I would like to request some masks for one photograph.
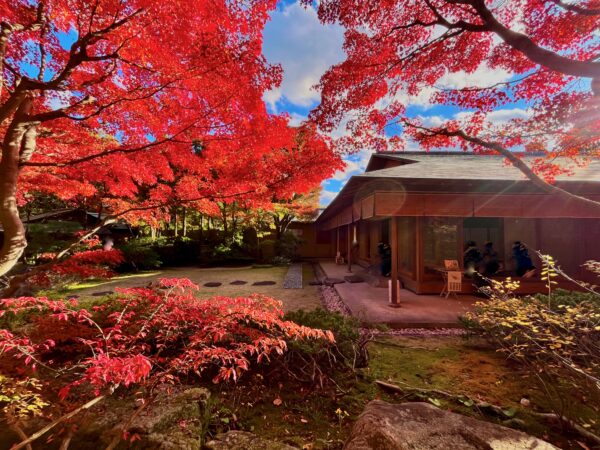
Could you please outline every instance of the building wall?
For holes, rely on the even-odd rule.
[[[289,225],[289,230],[295,233],[303,241],[298,250],[299,255],[303,258],[329,258],[335,256],[335,230],[321,230],[317,229],[314,223],[305,223],[295,222]]]

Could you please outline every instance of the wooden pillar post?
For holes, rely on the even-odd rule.
[[[397,216],[393,216],[390,221],[390,235],[391,257],[391,300],[390,307],[399,307],[398,273],[398,224],[399,219]]]
[[[352,273],[352,224],[348,224],[347,229],[347,258],[348,266],[347,271]]]
[[[339,231],[339,227],[340,226],[336,227],[336,259],[339,254],[340,252],[340,240]]]

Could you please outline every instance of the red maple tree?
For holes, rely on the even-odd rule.
[[[319,15],[322,22],[340,24],[345,27],[345,61],[332,67],[322,78],[320,84],[323,101],[310,117],[324,130],[330,130],[346,120],[351,136],[343,140],[343,146],[355,147],[368,146],[376,150],[402,149],[407,137],[415,140],[425,149],[458,147],[465,150],[501,153],[542,189],[562,195],[569,195],[551,184],[555,176],[599,156],[600,128],[600,44],[597,33],[600,16],[600,3],[596,0],[573,2],[558,0],[513,0],[506,2],[483,0],[325,0],[319,3]],[[407,109],[416,97],[434,106],[441,105],[457,107],[461,113],[442,123],[433,123]],[[522,117],[499,124],[492,121],[492,113],[505,106],[525,103],[527,110]],[[526,164],[514,151],[543,153]],[[469,82],[469,76],[479,70],[490,75],[480,83]],[[495,80],[494,71],[506,73],[510,76]]]
[[[122,216],[130,220],[156,221],[168,213],[173,204],[202,208],[214,200],[243,196],[257,202],[271,189],[285,196],[309,190],[332,172],[340,162],[325,140],[309,128],[295,129],[288,126],[288,117],[268,114],[261,95],[281,82],[281,68],[268,64],[262,54],[262,32],[269,11],[275,7],[275,0],[252,0],[242,5],[224,0],[189,2],[146,0],[78,0],[8,0],[0,4],[0,134],[3,139],[0,166],[0,218],[4,231],[4,242],[0,254],[0,275],[10,271],[26,246],[25,232],[18,213],[18,205],[27,202],[33,193],[50,193],[62,199],[86,204],[89,209],[109,211],[106,222]]]

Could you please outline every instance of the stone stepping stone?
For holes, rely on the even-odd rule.
[[[302,289],[302,283],[303,279],[302,274],[302,263],[295,263],[290,265],[287,272],[283,282],[283,289]]]
[[[365,281],[361,276],[357,275],[350,275],[344,277],[344,280],[349,283],[360,283]]]
[[[276,282],[274,281],[258,281],[251,284],[254,286],[261,286],[276,285]]]
[[[230,281],[230,285],[243,285],[247,284],[247,281],[240,280],[236,280],[231,282]]]
[[[218,287],[222,285],[222,283],[220,282],[208,282],[204,284],[204,287]]]
[[[114,294],[114,291],[101,291],[99,292],[95,292],[90,295],[94,296],[102,296]]]
[[[323,282],[323,284],[328,286],[332,286],[336,284],[340,284],[346,282],[342,279],[332,278],[326,278]]]

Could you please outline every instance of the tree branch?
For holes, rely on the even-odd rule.
[[[515,49],[520,51],[531,60],[536,63],[557,72],[567,75],[592,78],[600,78],[600,63],[596,62],[574,60],[545,49],[539,46],[530,38],[524,34],[511,30],[498,21],[487,7],[484,0],[471,0],[469,3],[477,12],[483,21],[488,30],[495,33],[506,43]]]
[[[30,444],[39,438],[59,424],[73,417],[82,411],[90,408],[105,398],[105,395],[100,395],[89,401],[83,405],[77,408],[69,413],[62,416],[43,428],[32,435],[27,439],[12,447],[11,446],[11,450],[18,450]]]
[[[586,8],[575,4],[563,2],[562,0],[549,0],[553,3],[570,12],[573,12],[581,15],[588,16],[593,16],[600,15],[600,8]]]

